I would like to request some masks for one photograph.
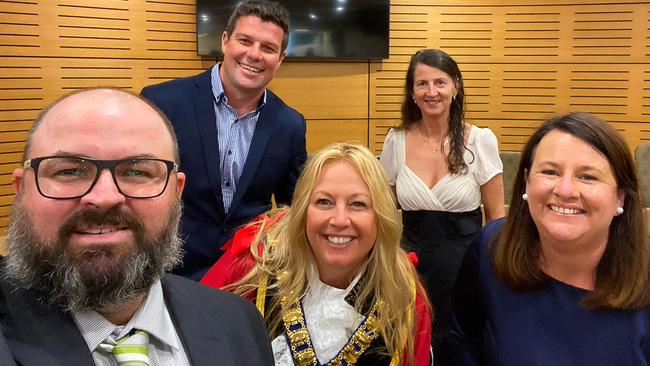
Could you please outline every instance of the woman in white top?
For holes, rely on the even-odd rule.
[[[442,50],[429,49],[419,51],[412,56],[406,77],[401,126],[390,131],[386,138],[380,160],[403,211],[404,241],[408,249],[416,252],[419,258],[418,271],[422,277],[435,310],[432,344],[436,355],[440,355],[441,341],[450,325],[450,295],[461,260],[472,238],[482,225],[481,202],[488,222],[504,215],[503,167],[499,157],[497,138],[491,130],[474,126],[464,120],[464,92],[462,75],[455,61]],[[436,366],[445,361],[437,358]]]

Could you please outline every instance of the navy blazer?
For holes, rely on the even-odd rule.
[[[234,295],[206,287],[195,282],[168,273],[162,280],[164,298],[170,315],[183,344],[191,365],[274,365],[273,357],[266,329],[257,309],[250,303]],[[4,333],[9,350],[18,365],[32,366],[36,365],[59,366],[82,365],[94,365],[92,355],[71,314],[42,304],[28,291],[16,288],[2,279],[0,283],[0,334]],[[10,365],[4,363],[5,357],[0,355],[1,366]]]
[[[267,90],[266,105],[261,109],[249,151],[228,214],[224,212],[221,185],[220,162],[216,120],[211,80],[211,68],[196,76],[174,80],[144,88],[141,94],[160,108],[173,124],[180,148],[180,169],[188,176],[183,196],[184,210],[182,220],[182,230],[185,252],[182,267],[174,268],[175,273],[198,280],[216,261],[222,254],[220,248],[231,236],[238,227],[271,208],[272,194],[278,204],[290,204],[295,184],[306,159],[306,124],[303,116],[288,106],[274,94]]]

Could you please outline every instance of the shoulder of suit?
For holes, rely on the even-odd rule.
[[[170,273],[166,273],[161,280],[164,288],[168,289],[170,292],[191,298],[213,299],[217,301],[228,302],[239,302],[248,303],[248,301],[228,292],[209,287],[198,282]]]
[[[177,78],[160,83],[147,86],[145,89],[152,90],[183,87],[187,87],[204,82],[210,84],[211,72],[211,68],[210,68],[198,74],[186,77]]]

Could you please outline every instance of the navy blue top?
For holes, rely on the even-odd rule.
[[[453,352],[453,365],[545,366],[584,365],[648,365],[650,361],[650,307],[635,311],[590,310],[580,305],[580,299],[589,292],[552,279],[540,290],[521,292],[513,292],[498,281],[488,256],[487,250],[490,240],[503,224],[505,220],[498,220],[487,225],[472,243],[462,263],[453,297],[454,319],[449,338]]]

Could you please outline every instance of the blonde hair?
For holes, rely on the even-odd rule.
[[[269,287],[269,291],[274,291],[265,313],[265,319],[271,336],[275,337],[283,331],[280,302],[283,297],[288,305],[298,303],[307,292],[308,286],[307,274],[310,267],[315,261],[306,233],[307,212],[313,191],[324,166],[336,162],[345,162],[356,168],[369,189],[376,218],[377,236],[374,246],[370,253],[361,291],[357,295],[354,307],[359,313],[380,298],[383,302],[380,312],[380,333],[384,341],[387,355],[401,354],[410,364],[414,364],[414,348],[416,291],[426,302],[426,296],[418,282],[416,272],[406,253],[400,247],[402,224],[395,201],[383,171],[375,156],[364,146],[353,143],[337,143],[326,147],[309,158],[295,188],[292,208],[279,210],[284,214],[261,223],[261,229],[251,249],[257,264],[243,279],[229,287],[239,295],[249,295],[257,289],[260,279],[265,276],[278,278],[278,283]],[[260,256],[258,250],[260,242],[264,247]]]

